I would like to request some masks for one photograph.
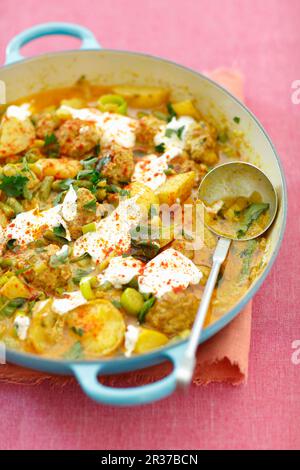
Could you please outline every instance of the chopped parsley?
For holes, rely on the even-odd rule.
[[[180,140],[182,139],[182,136],[185,126],[183,126],[177,129],[172,129],[170,128],[166,129],[165,136],[169,138],[175,133]]]
[[[167,120],[169,123],[172,119],[177,117],[177,114],[174,109],[171,103],[169,103],[167,104],[168,116]]]
[[[70,250],[68,246],[66,245],[64,245],[59,251],[51,256],[49,262],[50,267],[55,268],[59,267],[60,265],[65,264],[68,258]]]
[[[47,134],[45,137],[43,150],[44,148],[44,153],[49,157],[55,158],[59,157],[60,153],[60,146],[57,137],[53,133],[51,134]]]
[[[53,233],[58,237],[62,238],[66,238],[66,231],[62,224],[59,225],[53,228]]]
[[[96,212],[96,199],[94,199],[90,201],[85,204],[84,205],[83,207],[87,210],[92,212]]]
[[[155,146],[155,151],[158,153],[164,153],[165,151],[165,145],[164,143],[160,143],[160,144]]]
[[[236,116],[233,118],[233,121],[238,124],[240,123],[240,117]]]
[[[0,180],[0,189],[5,192],[6,195],[10,197],[24,197],[24,191],[26,183],[30,180],[26,177],[21,175],[17,175],[9,176],[1,175]]]

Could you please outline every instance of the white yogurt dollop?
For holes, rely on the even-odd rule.
[[[75,119],[81,119],[79,120],[94,122],[99,130],[99,135],[102,147],[109,146],[114,143],[126,148],[132,148],[135,144],[135,132],[137,125],[137,121],[129,117],[117,114],[104,112],[103,114],[98,109],[88,108],[76,109],[63,104],[59,109],[63,112],[70,114]]]
[[[180,252],[171,248],[169,248],[161,253],[152,260],[147,263],[142,275],[138,277],[139,289],[142,293],[153,293],[157,298],[161,297],[168,292],[186,289],[190,284],[198,284],[202,277],[202,273],[192,261]]]
[[[6,113],[7,118],[15,118],[21,121],[23,121],[29,117],[31,116],[30,105],[27,103],[25,103],[19,106],[13,105],[12,105],[7,108]]]
[[[144,263],[138,260],[131,256],[125,257],[119,256],[112,259],[109,264],[105,271],[98,276],[100,283],[109,282],[116,288],[120,288],[124,285],[129,283],[133,278],[141,273],[144,266]]]
[[[27,334],[30,324],[30,318],[24,315],[17,315],[15,319],[14,320],[14,325],[16,330],[17,336],[18,336],[20,340],[25,340],[27,336]]]

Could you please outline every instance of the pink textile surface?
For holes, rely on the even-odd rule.
[[[221,385],[211,385],[205,388],[192,387],[186,394],[179,392],[162,402],[133,409],[121,409],[96,405],[83,395],[77,385],[70,384],[61,389],[45,383],[36,387],[22,387],[15,385],[1,385],[0,393],[1,417],[1,449],[29,448],[130,449],[210,449],[286,448],[293,449],[300,447],[299,414],[300,365],[292,364],[292,342],[300,339],[300,327],[298,307],[299,290],[298,286],[300,257],[299,248],[300,225],[297,216],[300,192],[300,169],[298,160],[300,117],[300,106],[291,102],[292,82],[300,78],[299,49],[300,3],[296,0],[251,0],[187,0],[183,3],[176,0],[123,0],[82,1],[56,0],[49,2],[0,0],[0,53],[3,63],[5,44],[14,34],[34,24],[47,21],[69,21],[81,23],[93,30],[102,44],[110,48],[129,49],[160,55],[198,70],[209,70],[222,64],[240,69],[246,77],[246,102],[259,118],[273,140],[282,159],[289,185],[289,213],[287,231],[281,252],[269,277],[254,299],[249,378],[247,385],[237,388]],[[35,53],[53,49],[53,39],[38,42],[27,48],[27,52]],[[68,39],[59,42],[59,48],[72,47],[74,42]]]

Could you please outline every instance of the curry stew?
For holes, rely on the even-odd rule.
[[[0,272],[0,339],[10,348],[49,357],[71,359],[94,358],[145,353],[189,334],[211,266],[216,239],[200,219],[201,243],[194,244],[197,198],[197,189],[202,178],[213,166],[223,161],[241,159],[239,121],[237,116],[230,125],[220,127],[204,117],[191,100],[174,103],[169,89],[128,86],[98,87],[81,78],[73,87],[42,92],[1,108],[0,145],[0,232],[1,243]],[[206,326],[216,321],[244,295],[263,266],[266,241],[263,237],[247,242],[234,242],[220,274],[206,322]],[[239,212],[249,206],[242,201],[235,201],[221,208],[221,219],[238,214],[230,206],[239,205]],[[184,205],[192,208],[190,220],[179,230],[175,217],[184,214]],[[164,222],[164,211],[171,206],[175,208],[168,222]]]

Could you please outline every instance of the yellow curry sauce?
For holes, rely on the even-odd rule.
[[[73,87],[46,91],[25,98],[2,108],[0,131],[0,222],[1,226],[0,291],[0,338],[8,347],[49,357],[73,359],[144,353],[186,336],[191,328],[211,266],[216,237],[200,222],[202,237],[200,245],[194,245],[198,185],[210,168],[222,161],[241,158],[236,132],[226,127],[219,128],[203,117],[192,101],[172,102],[170,90],[153,87],[116,86],[110,87],[93,86],[82,77]],[[266,239],[261,237],[257,240],[234,242],[221,271],[205,325],[215,322],[243,296],[263,266]],[[179,231],[177,214],[186,220],[185,205],[192,207],[189,221]],[[166,226],[163,213],[171,206],[173,211]],[[238,201],[227,201],[223,209],[227,211]],[[237,129],[239,121],[237,117],[232,126]],[[226,218],[221,212],[222,223]]]

